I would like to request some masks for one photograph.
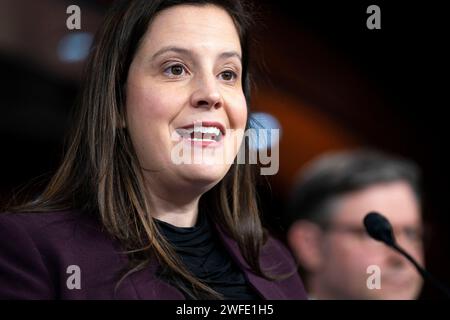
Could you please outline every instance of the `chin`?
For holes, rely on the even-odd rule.
[[[184,169],[186,170],[184,175],[186,179],[200,186],[207,186],[211,188],[215,185],[221,181],[226,174],[229,168],[222,165],[217,165],[195,164],[191,164]]]
[[[405,288],[393,286],[387,286],[372,296],[371,299],[384,300],[413,300],[417,299],[419,293],[417,289],[415,288],[410,288],[412,287]]]

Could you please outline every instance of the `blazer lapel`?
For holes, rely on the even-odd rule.
[[[149,266],[139,271],[133,273],[124,280],[124,283],[119,286],[116,298],[127,297],[124,299],[130,299],[130,291],[134,291],[133,295],[138,299],[149,300],[184,300],[185,298],[182,292],[173,286],[158,278],[156,274],[159,265],[156,260],[152,260]],[[242,255],[237,242],[233,239],[218,225],[214,224],[216,230],[225,248],[237,265],[243,272],[250,285],[266,300],[275,300],[287,298],[277,283],[277,282],[268,280],[254,273]],[[263,270],[276,271],[275,266],[281,262],[275,260],[276,258],[274,254],[263,248],[260,257],[260,264]],[[128,262],[126,257],[122,256],[123,263]]]
[[[156,274],[159,264],[156,259],[152,259],[149,265],[141,270],[134,272],[125,278],[123,283],[119,286],[115,296],[116,299],[132,299],[131,297],[136,297],[133,299],[149,300],[181,300],[185,299],[184,294],[176,288],[158,278]],[[127,256],[119,253],[119,255],[122,265],[127,265],[129,261]]]
[[[259,293],[264,299],[273,300],[285,299],[285,296],[280,288],[275,281],[268,280],[254,273],[241,253],[237,242],[233,239],[217,224],[214,225],[225,247],[239,267],[240,267],[249,282]],[[262,253],[260,257],[260,264],[263,270],[273,270],[277,262],[273,260],[273,254],[267,253],[262,250]]]

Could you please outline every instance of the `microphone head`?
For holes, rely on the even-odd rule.
[[[374,239],[385,243],[390,246],[395,246],[396,242],[392,227],[390,223],[387,218],[380,214],[376,212],[369,212],[365,217],[363,221],[366,230],[370,236]]]

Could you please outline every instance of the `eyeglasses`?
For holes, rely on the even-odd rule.
[[[349,234],[361,240],[365,241],[370,240],[375,241],[368,234],[364,227],[362,226],[339,224],[322,224],[321,227],[324,231],[331,232],[337,232]],[[403,238],[410,243],[416,245],[422,244],[424,240],[424,232],[422,228],[418,227],[412,227],[406,226],[402,228],[396,227],[393,228],[394,234],[397,239]]]

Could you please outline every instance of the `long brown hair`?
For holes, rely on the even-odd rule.
[[[159,232],[151,217],[145,193],[144,178],[128,132],[119,125],[125,118],[125,92],[124,87],[129,67],[142,38],[155,15],[162,10],[179,4],[205,5],[213,4],[225,9],[233,19],[240,37],[243,56],[243,90],[249,107],[250,103],[250,75],[248,71],[248,31],[251,21],[243,4],[238,0],[130,0],[118,2],[110,9],[97,33],[87,66],[85,80],[74,115],[66,146],[66,150],[61,164],[42,193],[32,201],[9,209],[9,211],[22,211],[44,212],[77,208],[83,212],[97,215],[108,232],[120,242],[130,256],[130,267],[122,279],[129,274],[145,267],[151,258],[155,258],[166,268],[192,286],[192,291],[180,285],[181,289],[195,298],[204,297],[221,298],[219,294],[193,276],[181,262],[170,245]],[[267,238],[260,221],[255,189],[254,165],[234,163],[222,181],[202,196],[200,205],[213,221],[221,226],[238,244],[245,259],[256,273],[265,276],[259,265],[259,251]]]

